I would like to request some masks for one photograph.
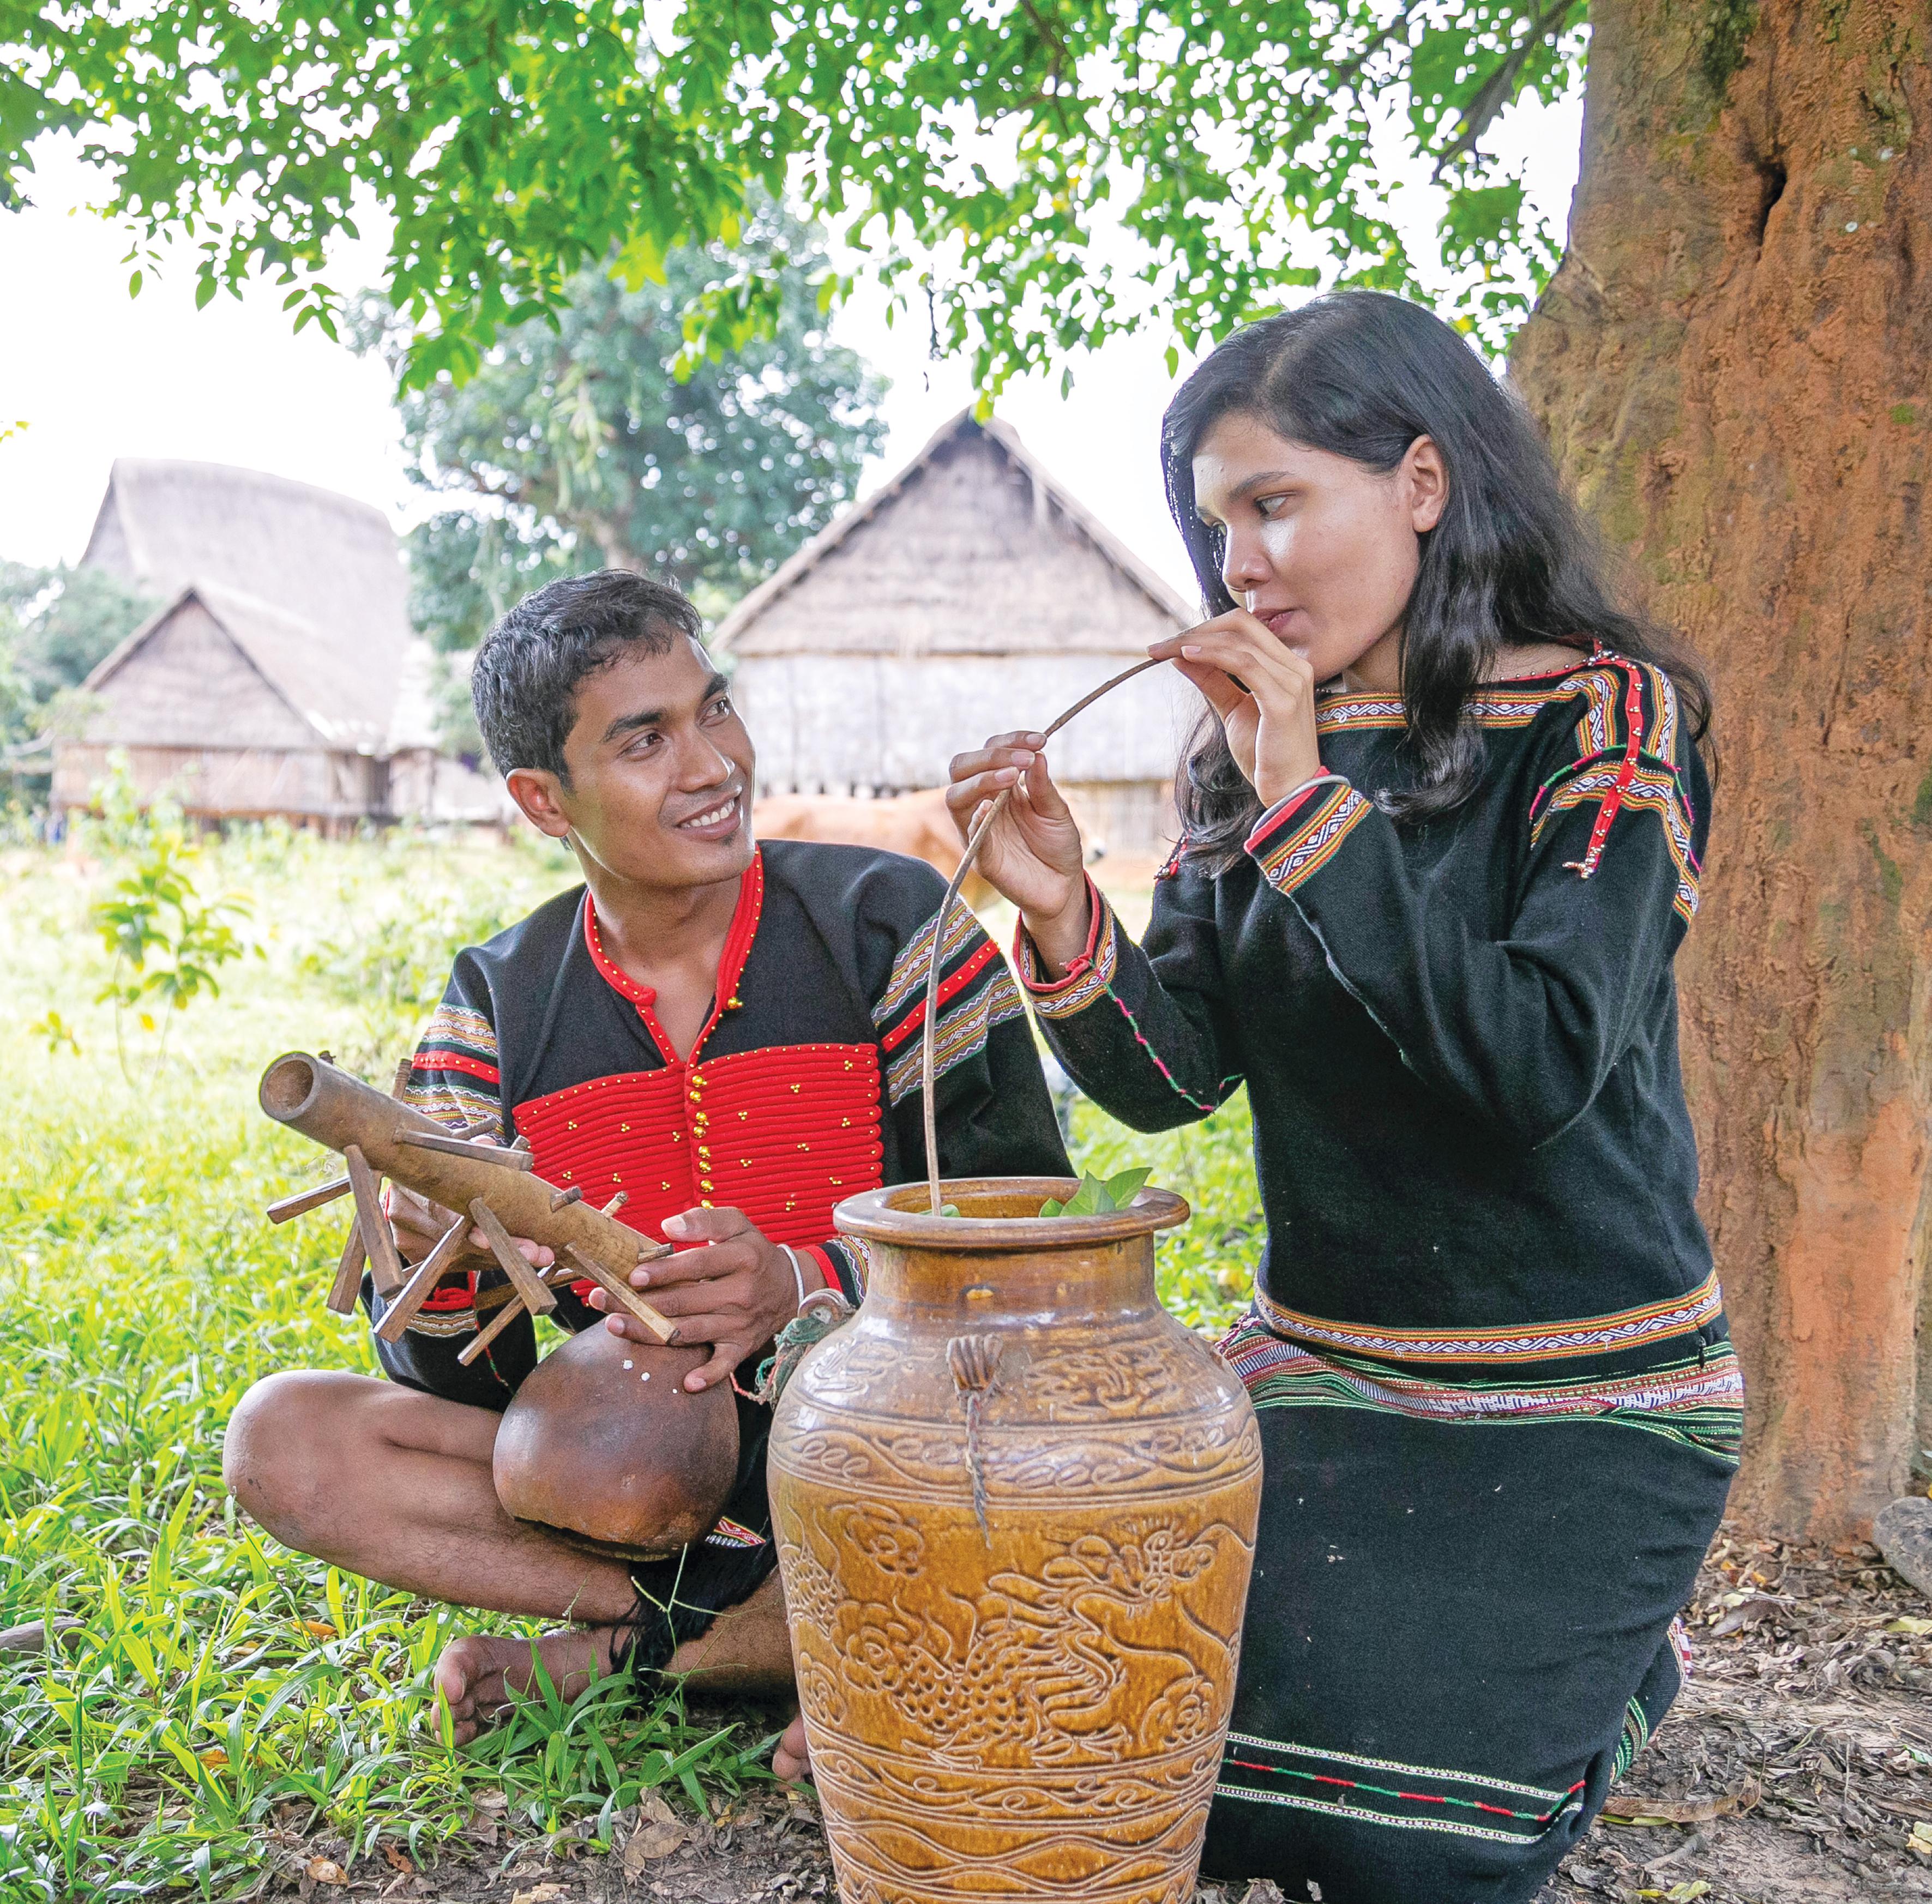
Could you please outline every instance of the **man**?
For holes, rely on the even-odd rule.
[[[863,1261],[830,1231],[832,1207],[860,1190],[924,1175],[919,1068],[926,977],[943,882],[925,864],[862,848],[753,839],[754,747],[681,594],[634,573],[609,571],[550,583],[513,610],[482,643],[472,678],[480,728],[520,809],[539,830],[571,845],[585,880],[483,946],[463,952],[414,1060],[409,1099],[444,1123],[529,1139],[541,1177],[602,1204],[622,1192],[622,1221],[678,1249],[632,1276],[686,1343],[712,1349],[696,1369],[620,1315],[605,1318],[640,1369],[702,1393],[751,1363],[816,1288],[862,1294]],[[395,1345],[377,1343],[388,1382],[340,1372],[284,1372],[256,1384],[229,1424],[224,1470],[237,1502],[286,1544],[408,1591],[448,1602],[574,1621],[536,1649],[566,1694],[615,1666],[730,1672],[739,1684],[790,1680],[790,1660],[763,1478],[769,1412],[740,1393],[738,1480],[716,1527],[672,1560],[636,1564],[580,1549],[503,1511],[492,1477],[500,1414],[537,1359],[534,1324],[524,1315],[467,1369],[457,1358],[477,1330],[476,1296],[502,1274],[466,1265],[451,1272]],[[962,907],[944,934],[936,1090],[942,1168],[946,1175],[1065,1174],[1066,1158],[1018,997],[992,943]],[[532,1674],[530,1642],[472,1636],[446,1648],[436,1676],[464,1741]],[[402,1253],[418,1260],[452,1219],[392,1187],[390,1210]],[[587,1283],[559,1287],[555,1319],[573,1332],[590,1326],[607,1300]],[[372,1322],[382,1306],[364,1277]]]

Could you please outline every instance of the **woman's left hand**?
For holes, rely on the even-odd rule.
[[[1173,661],[1178,670],[1202,692],[1222,721],[1233,759],[1266,808],[1322,772],[1315,715],[1316,675],[1304,655],[1285,645],[1258,619],[1238,608],[1149,647],[1151,657]]]

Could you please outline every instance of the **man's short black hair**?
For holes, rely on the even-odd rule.
[[[568,784],[563,747],[575,719],[574,695],[581,681],[632,648],[653,655],[668,653],[680,636],[701,639],[702,619],[692,604],[674,586],[628,570],[607,569],[553,581],[525,598],[492,628],[478,649],[472,674],[472,696],[478,724],[493,760],[506,776],[514,768],[548,769]]]

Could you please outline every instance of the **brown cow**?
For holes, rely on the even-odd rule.
[[[962,847],[944,802],[944,789],[933,789],[868,800],[830,796],[763,794],[755,800],[753,813],[754,832],[760,838],[800,839],[872,847],[925,860],[949,880],[958,867]],[[962,895],[975,910],[997,898],[993,889],[975,874],[968,875]]]

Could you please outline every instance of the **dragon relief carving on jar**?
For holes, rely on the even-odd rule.
[[[1260,1490],[1260,1444],[1250,1405],[1231,1371],[1160,1309],[1154,1293],[1152,1231],[1186,1215],[1178,1198],[1145,1190],[1130,1210],[1072,1219],[1034,1217],[1053,1183],[950,1185],[958,1219],[922,1213],[916,1192],[880,1190],[841,1206],[839,1228],[868,1243],[872,1279],[860,1312],[805,1357],[778,1405],[770,1455],[774,1516],[808,1736],[843,1897],[910,1904],[984,1897],[1106,1898],[1109,1904],[1179,1904],[1190,1897],[1233,1691]]]

